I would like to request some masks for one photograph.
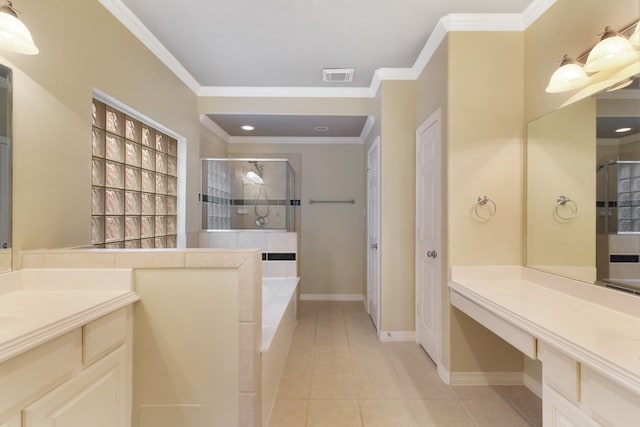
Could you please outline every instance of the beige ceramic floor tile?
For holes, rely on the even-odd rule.
[[[462,400],[477,399],[487,399],[502,398],[502,400],[505,400],[498,390],[495,386],[451,386],[452,390],[458,399]]]
[[[526,417],[531,424],[536,427],[542,427],[542,404],[541,400],[536,395],[535,397],[526,399],[517,399],[511,400],[511,404],[522,414]]]
[[[362,419],[364,427],[418,427],[419,425],[415,420],[412,413],[411,401],[405,400],[361,400],[360,402]]]
[[[402,399],[404,396],[399,386],[395,377],[390,373],[378,372],[376,373],[372,373],[356,374],[358,381],[358,395],[360,399],[383,400],[391,400]]]
[[[420,427],[474,427],[476,426],[472,419],[458,400],[422,400],[414,401],[410,401],[410,404],[414,418]]]
[[[358,395],[358,383],[356,378],[353,374],[347,373],[333,373],[315,372],[312,377],[310,395],[310,399],[357,399]]]
[[[528,420],[513,407],[501,397],[493,398],[470,399],[461,401],[462,405],[466,408],[470,415],[479,427],[530,427]]]
[[[307,418],[307,427],[362,427],[362,423],[359,404],[357,400],[310,400]]]
[[[270,427],[305,427],[308,405],[308,400],[304,399],[299,400],[276,400],[268,425]]]
[[[311,372],[289,372],[285,371],[281,379],[277,394],[277,398],[282,400],[291,399],[308,399],[311,385],[312,376]]]

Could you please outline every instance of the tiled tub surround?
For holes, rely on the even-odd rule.
[[[26,251],[19,254],[22,268],[133,268],[135,289],[141,300],[134,308],[133,427],[142,427],[251,426],[258,425],[261,418],[261,305],[260,252],[255,250],[171,249],[141,250],[100,250],[62,249]]]
[[[297,248],[298,242],[297,233],[293,232],[270,231],[264,230],[257,231],[237,230],[227,230],[223,231],[202,231],[199,235],[199,248],[258,248],[263,252],[262,277],[297,277]]]
[[[284,277],[282,278],[263,278],[262,309],[262,342],[261,353],[262,371],[262,404],[263,412],[262,425],[266,427],[276,399],[277,390],[284,372],[287,359],[297,324],[297,304],[296,291],[299,281],[298,277]]]
[[[452,267],[452,279],[450,284],[452,304],[467,313],[501,337],[523,351],[534,350],[531,355],[543,361],[543,404],[547,418],[552,416],[557,404],[555,391],[547,392],[546,371],[561,364],[547,360],[546,353],[539,352],[541,347],[554,349],[566,363],[567,369],[561,370],[561,374],[569,376],[573,372],[573,386],[567,387],[580,390],[567,407],[590,421],[594,419],[605,425],[634,425],[640,415],[640,300],[622,293],[518,266],[472,266],[466,267]]]
[[[609,262],[609,273],[608,277],[612,283],[624,284],[625,288],[635,290],[640,292],[640,234],[612,234],[608,236],[609,250],[608,258]]]

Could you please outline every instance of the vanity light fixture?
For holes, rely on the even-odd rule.
[[[17,53],[28,55],[35,55],[39,53],[39,50],[34,43],[30,32],[24,23],[19,20],[17,16],[19,12],[13,7],[12,1],[6,0],[4,5],[0,7],[0,48],[8,50]]]
[[[602,35],[601,40],[590,52],[583,69],[587,72],[595,72],[613,69],[629,63],[638,57],[637,53],[628,38],[607,26],[604,33]]]
[[[636,25],[636,27],[634,33],[630,36],[629,40],[632,46],[637,49],[640,49],[640,20]]]
[[[241,126],[242,129],[246,131],[252,131],[256,128],[254,126],[248,125],[245,125]]]
[[[590,80],[582,67],[582,64],[572,59],[567,55],[565,55],[558,69],[553,74],[545,90],[549,93],[557,93],[572,90],[586,85]]]

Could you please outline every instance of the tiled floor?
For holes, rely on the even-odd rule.
[[[432,363],[415,343],[380,343],[361,302],[314,302],[302,301],[299,307],[299,322],[270,421],[269,427],[331,427],[354,426],[375,427],[446,426],[528,427],[542,425],[541,400],[523,386],[446,386],[439,378]]]

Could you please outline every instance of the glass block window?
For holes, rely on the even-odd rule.
[[[102,248],[169,248],[177,246],[177,140],[146,124],[94,99],[93,104],[92,131],[92,245]]]
[[[618,191],[618,233],[640,233],[640,162],[620,162],[618,170],[617,193]]]

